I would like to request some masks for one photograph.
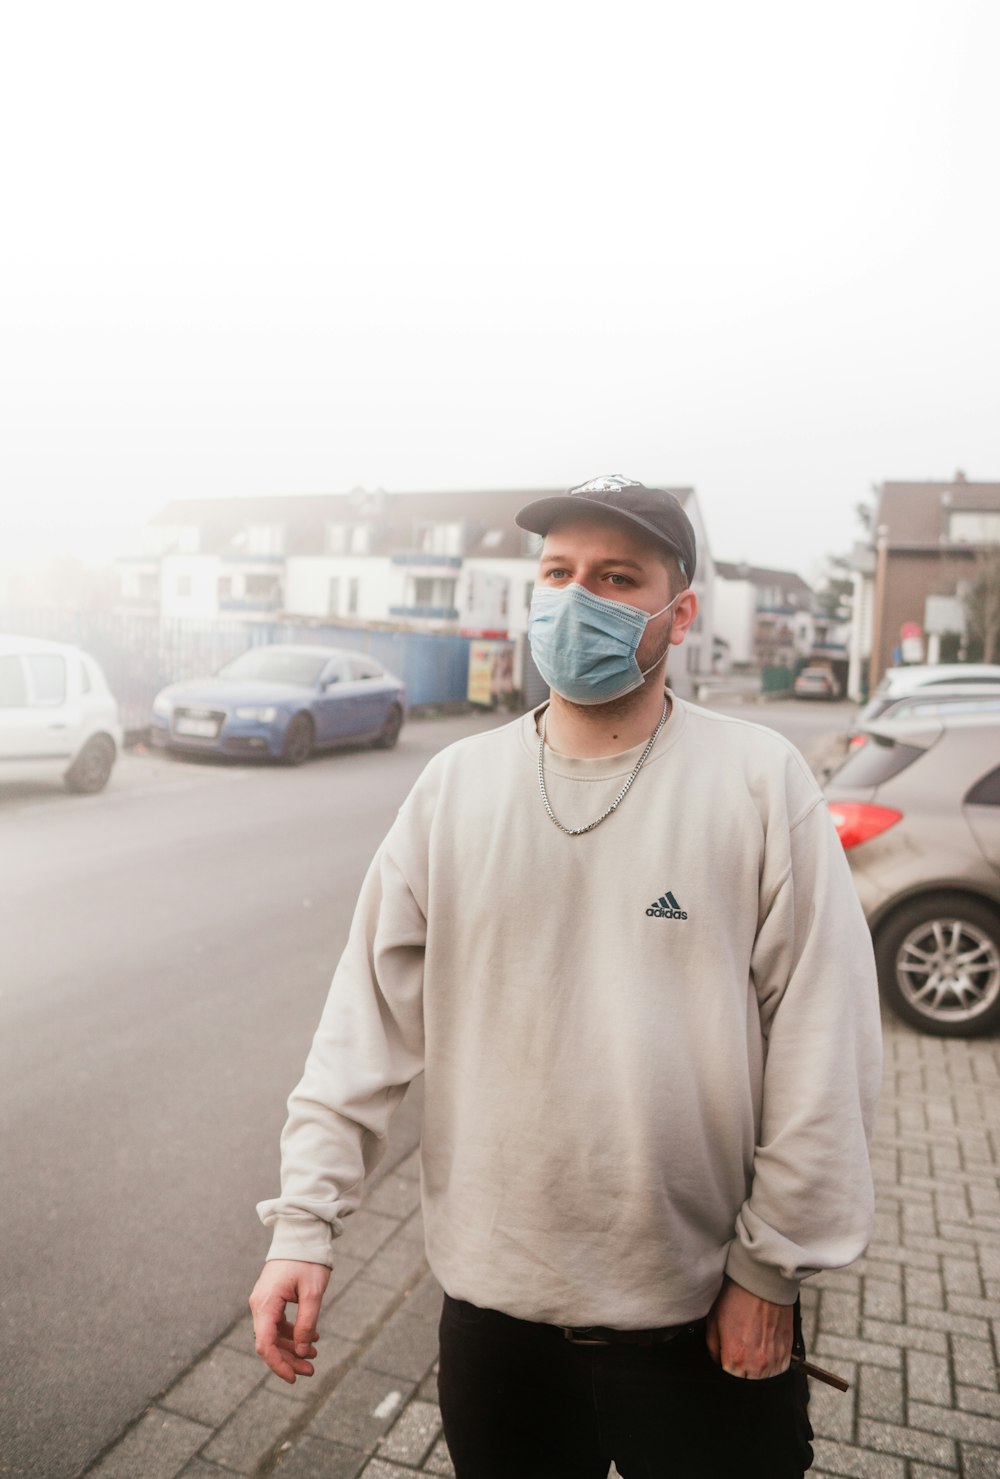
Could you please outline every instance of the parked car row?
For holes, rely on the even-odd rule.
[[[155,698],[150,734],[153,745],[178,751],[272,758],[289,765],[301,765],[316,751],[367,739],[386,749],[395,746],[405,718],[406,695],[403,683],[366,656],[332,647],[286,644],[253,647],[222,668],[214,677],[169,685]]]
[[[1000,1027],[1000,667],[971,666],[892,670],[851,728],[848,752],[825,786],[830,812],[848,857],[873,939],[882,995],[899,1015],[921,1030],[940,1035],[972,1035]],[[406,714],[405,685],[370,659],[352,651],[302,644],[274,644],[251,648],[212,677],[169,685],[155,698],[150,734],[154,745],[181,753],[253,756],[299,766],[317,751],[356,741],[395,746]],[[96,660],[72,645],[0,635],[0,781],[39,772],[61,776],[69,790],[92,794],[106,786],[123,741],[117,706]],[[835,697],[826,668],[802,673],[816,696]]]
[[[402,682],[370,659],[354,652],[323,646],[273,644],[251,648],[210,678],[169,685],[154,700],[150,733],[153,744],[173,751],[264,758],[299,766],[316,751],[367,739],[386,749],[396,745],[406,714],[406,691]],[[71,791],[95,794],[106,786],[124,742],[118,707],[96,659],[72,645],[0,634],[0,781],[49,776],[62,779]]]
[[[852,728],[850,751],[825,785],[831,815],[845,848],[873,939],[882,995],[902,1018],[923,1031],[944,1036],[969,1036],[1000,1027],[1000,667],[892,670]]]
[[[123,742],[117,704],[95,659],[75,647],[44,640],[0,635],[0,780],[20,779],[26,776],[51,776],[62,779],[70,791],[95,794],[106,785]]]

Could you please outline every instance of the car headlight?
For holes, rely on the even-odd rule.
[[[154,700],[152,707],[154,713],[162,716],[169,717],[171,712],[172,705],[169,699],[162,695],[157,695]]]
[[[264,723],[271,723],[276,719],[278,711],[275,706],[249,706],[245,707],[238,707],[234,710],[236,718],[254,720]]]

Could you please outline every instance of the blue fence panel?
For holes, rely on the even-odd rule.
[[[470,638],[455,635],[352,627],[311,625],[306,627],[287,622],[273,625],[271,640],[334,646],[365,653],[406,683],[408,703],[415,705],[465,701],[467,697]]]
[[[76,644],[97,659],[119,704],[123,727],[128,731],[142,730],[149,724],[155,695],[169,683],[210,675],[251,646],[276,642],[295,642],[339,647],[369,655],[405,682],[410,705],[458,702],[466,700],[470,639],[453,635],[334,626],[302,625],[290,622],[251,622],[228,620],[165,620],[158,617],[110,612],[73,612],[39,609],[22,609],[0,612],[0,631]]]

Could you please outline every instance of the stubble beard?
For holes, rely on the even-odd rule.
[[[580,704],[562,697],[562,702],[581,714],[612,719],[626,719],[645,701],[648,692],[653,688],[662,690],[666,674],[666,659],[669,652],[673,621],[671,616],[658,645],[652,654],[644,654],[641,660],[637,651],[636,660],[641,670],[649,669],[641,685],[619,697],[600,704]]]

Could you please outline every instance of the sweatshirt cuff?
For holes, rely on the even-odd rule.
[[[332,1268],[334,1261],[332,1249],[334,1236],[331,1226],[322,1220],[313,1218],[299,1220],[286,1218],[275,1221],[273,1236],[266,1260],[282,1259],[318,1263]]]
[[[726,1263],[725,1272],[731,1280],[758,1297],[779,1305],[793,1305],[798,1296],[800,1285],[798,1281],[786,1279],[774,1266],[761,1264],[750,1255],[738,1239],[731,1243]]]

